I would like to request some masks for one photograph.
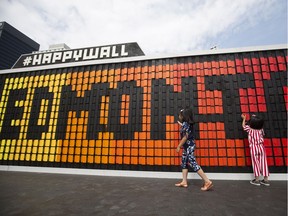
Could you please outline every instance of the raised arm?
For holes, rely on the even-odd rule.
[[[244,114],[241,115],[242,119],[242,127],[245,127],[246,121],[246,115]]]

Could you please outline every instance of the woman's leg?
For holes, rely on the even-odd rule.
[[[188,187],[188,183],[187,179],[188,173],[188,169],[182,169],[182,181],[180,183],[176,183],[175,186],[180,187]]]
[[[207,183],[211,182],[206,175],[202,169],[201,167],[200,170],[197,171],[197,174],[203,179],[205,183]]]
[[[200,170],[197,171],[197,174],[204,180],[204,184],[201,188],[202,191],[207,191],[213,187],[212,181],[208,179],[208,178],[202,169],[201,167]]]
[[[188,183],[187,179],[188,173],[188,169],[182,169],[182,177],[183,175],[182,183],[187,185],[187,181]]]
[[[196,161],[196,159],[194,155],[195,148],[195,144],[194,146],[190,146],[188,149],[188,154],[189,154],[188,158],[189,164],[194,171],[194,172],[198,172],[197,173],[205,182],[209,182],[210,181],[207,177],[203,170],[202,169],[198,164]]]
[[[210,189],[213,186],[212,181],[210,181],[202,169],[198,164],[194,155],[195,147],[195,145],[188,148],[189,156],[189,163],[190,165],[193,169],[204,181],[204,186],[200,188],[202,189],[200,190],[206,191]]]
[[[183,149],[182,156],[181,164],[182,170],[182,181],[180,183],[176,183],[175,186],[180,187],[188,187],[187,177],[188,175],[187,161],[188,161],[186,149]]]

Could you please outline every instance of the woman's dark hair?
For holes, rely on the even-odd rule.
[[[193,125],[195,123],[194,120],[193,110],[190,108],[185,108],[187,109],[182,109],[180,112],[180,113],[183,117],[183,121],[187,122],[188,124]]]
[[[253,114],[250,119],[247,123],[249,124],[252,129],[262,129],[264,125],[264,119],[260,116]]]

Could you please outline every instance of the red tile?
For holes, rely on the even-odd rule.
[[[282,157],[276,157],[275,160],[275,165],[278,166],[284,166],[284,162]]]

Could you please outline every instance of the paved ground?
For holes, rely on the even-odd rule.
[[[200,189],[202,182],[199,180],[189,180],[189,188],[178,188],[173,185],[178,180],[168,179],[134,178],[128,177],[114,177],[90,176],[63,174],[64,175],[53,174],[14,172],[0,171],[0,216],[7,216],[15,215],[24,216],[59,216],[63,215],[68,216],[91,216],[121,215],[142,216],[199,216],[219,216],[233,215],[238,216],[244,215],[248,216],[260,215],[287,216],[287,181],[276,181],[272,182],[270,187],[250,185],[248,181],[213,181],[215,186],[212,191],[202,192]]]

